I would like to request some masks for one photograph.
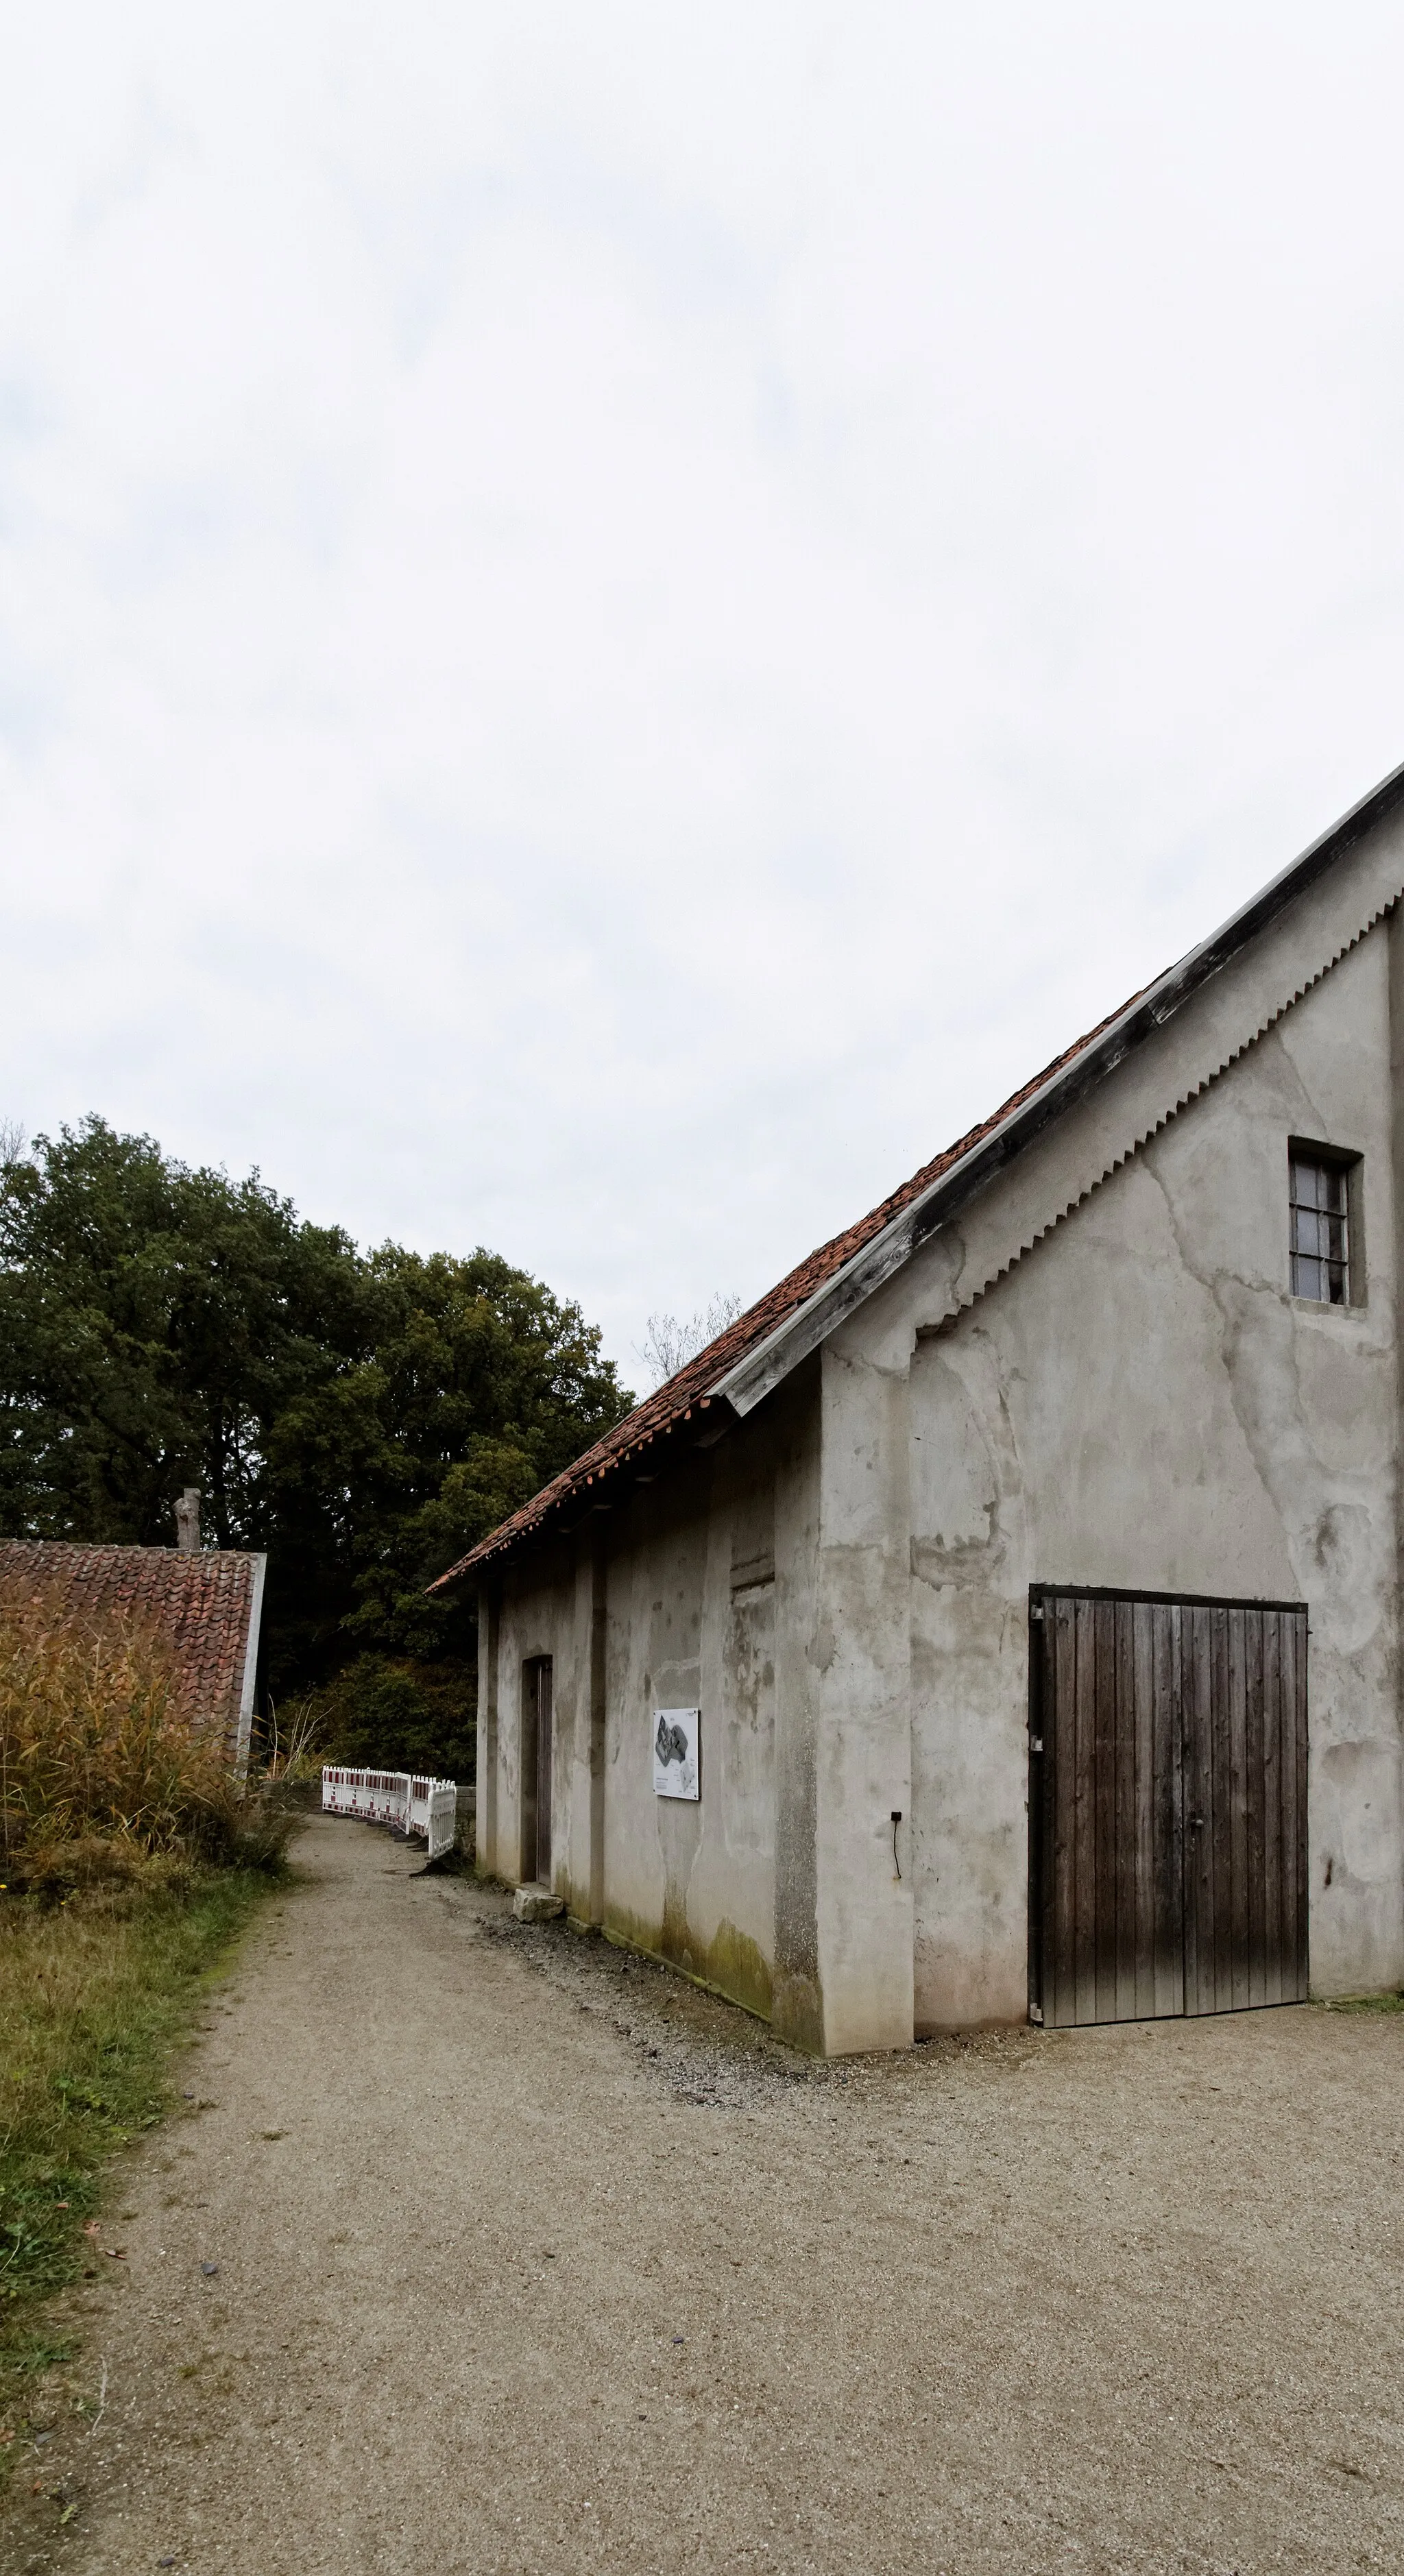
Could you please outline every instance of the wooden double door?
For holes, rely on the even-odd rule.
[[[1031,1598],[1031,2000],[1050,2026],[1226,2011],[1303,2000],[1307,1994],[1307,1612],[1298,1606],[1038,1587]]]

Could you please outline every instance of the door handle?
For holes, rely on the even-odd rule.
[[[1199,1813],[1193,1813],[1187,1819],[1187,1823],[1190,1828],[1196,1830],[1202,1829],[1205,1823],[1205,1817]]]

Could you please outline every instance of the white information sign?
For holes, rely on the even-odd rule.
[[[655,1793],[660,1796],[696,1801],[700,1798],[699,1730],[701,1710],[694,1708],[657,1709],[653,1713],[653,1772]]]

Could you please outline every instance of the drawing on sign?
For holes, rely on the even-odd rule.
[[[700,1798],[699,1769],[699,1709],[693,1708],[658,1710],[654,1712],[653,1765],[655,1791],[657,1795],[695,1801]]]

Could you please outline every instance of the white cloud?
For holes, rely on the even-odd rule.
[[[1389,10],[1021,8],[329,8],[288,0],[279,10],[56,9],[31,22],[0,99],[0,826],[8,969],[0,1102],[35,1127],[97,1107],[194,1158],[258,1163],[312,1213],[425,1244],[488,1241],[581,1297],[625,1362],[649,1312],[764,1287],[1206,929],[1397,758],[1403,598],[1400,180],[1393,128],[1404,36]]]

